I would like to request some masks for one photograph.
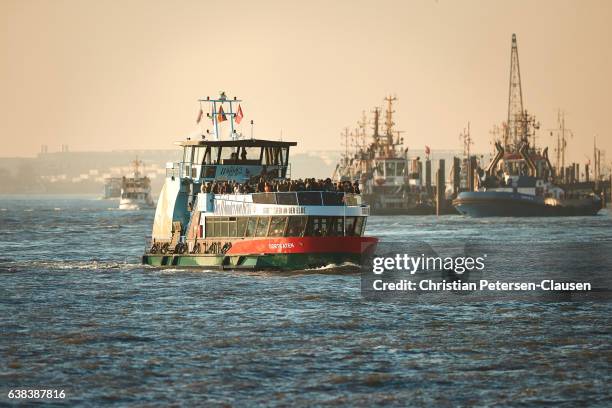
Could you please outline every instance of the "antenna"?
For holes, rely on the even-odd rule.
[[[463,154],[469,161],[469,159],[471,155],[471,150],[470,146],[475,143],[473,143],[470,132],[470,122],[468,122],[467,127],[467,131],[465,127],[462,133],[460,133],[459,137],[463,142]]]

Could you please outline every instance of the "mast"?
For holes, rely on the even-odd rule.
[[[209,104],[207,117],[213,121],[215,140],[220,140],[218,115],[220,108],[224,107],[224,104],[229,104],[229,110],[223,109],[225,115],[230,123],[230,138],[233,140],[237,138],[234,121],[236,114],[234,110],[234,105],[243,101],[235,97],[230,100],[222,90],[218,99],[212,99],[208,96],[204,99],[199,100],[200,104],[203,102]]]
[[[358,121],[359,130],[359,146],[360,150],[366,148],[366,131],[367,121],[366,112],[364,109],[362,112],[362,117],[360,121]]]
[[[509,83],[508,116],[506,133],[504,136],[504,148],[507,150],[517,150],[523,138],[525,137],[524,133],[523,114],[524,116],[522,91],[516,34],[512,34],[511,57],[511,63]],[[508,149],[510,147],[513,149]]]
[[[388,141],[387,143],[390,145],[392,144],[393,132],[393,127],[395,123],[393,121],[393,113],[395,112],[393,109],[393,102],[397,100],[396,96],[389,96],[384,99],[387,103],[387,106],[385,114],[385,131]]]
[[[556,147],[555,151],[556,155],[556,172],[559,177],[564,174],[565,164],[565,153],[567,145],[567,136],[573,136],[572,131],[566,127],[565,120],[565,113],[562,109],[558,109],[557,116],[558,125],[557,129],[550,129],[555,131],[557,135]],[[551,134],[552,137],[552,131]]]
[[[349,136],[350,136],[348,127],[345,127],[343,135],[345,140],[345,158],[348,162],[349,152]]]
[[[134,178],[139,178],[140,176],[140,166],[142,163],[140,160],[139,161],[137,156],[136,159],[132,162],[134,169]]]
[[[463,131],[460,135],[461,140],[462,139],[463,143],[464,157],[465,157],[469,160],[471,156],[471,149],[470,147],[473,143],[470,132],[470,122],[468,122],[466,131],[465,127]]]
[[[377,107],[375,107],[373,112],[374,116],[373,123],[373,136],[376,142],[378,141],[379,137],[379,131],[380,109]]]

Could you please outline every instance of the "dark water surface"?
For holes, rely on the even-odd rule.
[[[462,304],[406,304],[367,301],[361,297],[359,275],[336,274],[333,270],[304,271],[292,277],[272,273],[198,272],[179,269],[161,270],[139,266],[145,235],[149,233],[154,212],[122,212],[111,208],[117,203],[86,198],[55,197],[47,198],[0,197],[0,381],[0,406],[11,402],[6,396],[10,389],[64,389],[69,404],[87,406],[108,404],[150,406],[165,406],[172,403],[188,406],[323,405],[370,406],[380,404],[397,406],[474,405],[611,406],[612,391],[611,305],[603,302],[544,303],[511,301]],[[494,219],[475,220],[459,217],[370,217],[367,233],[392,241],[421,240],[436,245],[448,238],[494,242],[612,242],[612,222],[607,212],[597,217],[528,220]]]

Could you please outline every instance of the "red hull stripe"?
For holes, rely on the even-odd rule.
[[[227,253],[229,255],[271,254],[288,253],[346,253],[363,254],[374,250],[379,239],[372,237],[288,237],[286,238],[257,238],[239,241],[234,242]]]

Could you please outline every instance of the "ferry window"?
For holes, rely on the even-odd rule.
[[[252,194],[252,199],[254,203],[263,204],[276,204],[276,194],[274,193],[256,193]]]
[[[241,158],[240,156],[241,161],[245,162],[249,164],[259,164],[260,162],[261,148],[259,147],[243,147],[241,153],[240,152]]]
[[[265,237],[267,234],[268,230],[268,226],[270,217],[259,217],[257,222],[257,226],[255,234],[256,237]]]
[[[272,217],[271,219],[269,232],[269,236],[276,237],[280,237],[284,235],[285,227],[287,223],[287,217]]]
[[[395,163],[393,162],[386,162],[385,165],[385,174],[387,177],[391,176],[395,176]]]
[[[224,220],[218,223],[219,227],[219,235],[217,236],[226,237],[230,236],[229,233],[229,222],[228,222]]]
[[[235,218],[230,218],[230,220],[228,224],[229,228],[229,231],[228,236],[231,237],[236,237],[237,235],[237,223]]]
[[[309,217],[308,220],[307,228],[306,232],[306,236],[320,236],[320,218],[316,217]]]
[[[323,200],[323,204],[327,206],[341,206],[345,203],[343,203],[344,194],[339,192],[323,192],[322,194]]]
[[[301,205],[313,205],[320,206],[321,204],[321,193],[319,192],[297,192],[299,203]]]
[[[283,192],[279,193],[275,193],[276,195],[276,202],[281,205],[296,205],[298,204],[297,200],[297,196],[295,192]]]
[[[343,236],[344,234],[344,217],[335,217],[333,225],[334,229],[334,235],[339,236]]]
[[[346,235],[349,236],[353,235],[354,234],[354,230],[356,217],[346,217]]]
[[[302,216],[290,216],[288,222],[287,231],[286,236],[290,236],[295,237],[303,236],[306,224],[306,217]]]
[[[364,217],[356,217],[356,219],[354,231],[354,235],[357,236],[361,236],[365,227]]]
[[[223,148],[222,149],[222,160],[221,164],[235,164],[238,162],[239,156],[238,148],[236,147],[225,147]]]
[[[237,231],[236,236],[241,237],[245,235],[245,232],[248,220],[248,217],[239,217],[237,220]]]
[[[207,178],[214,178],[216,173],[216,166],[205,166],[203,170],[204,176],[202,177]]]
[[[327,236],[329,232],[331,224],[331,217],[310,217],[308,222],[307,235],[310,236]]]
[[[197,165],[197,164],[201,164],[205,150],[203,147],[196,147],[194,148],[195,152],[194,159],[193,163]]]
[[[255,236],[255,232],[257,223],[257,217],[249,217],[246,231],[246,235],[247,237],[251,237]]]

